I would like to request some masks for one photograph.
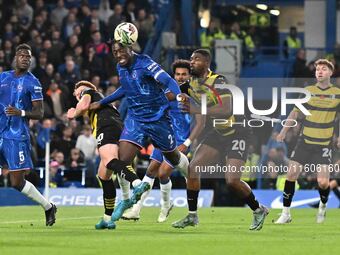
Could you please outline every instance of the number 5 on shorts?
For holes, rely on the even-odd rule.
[[[23,151],[19,151],[19,158],[20,162],[23,162],[25,159],[24,152]]]

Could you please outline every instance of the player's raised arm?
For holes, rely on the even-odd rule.
[[[79,102],[77,103],[76,108],[70,108],[67,113],[67,117],[70,119],[76,118],[80,116],[83,116],[89,108],[91,103],[91,96],[87,94],[83,96],[82,96]]]

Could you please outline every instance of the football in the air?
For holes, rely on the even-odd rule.
[[[114,39],[124,45],[131,45],[135,43],[137,41],[138,37],[138,31],[135,25],[131,23],[125,22],[123,22],[116,27],[114,33]]]

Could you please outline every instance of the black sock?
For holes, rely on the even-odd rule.
[[[256,199],[253,193],[254,192],[251,192],[248,197],[245,198],[245,201],[248,206],[254,211],[259,208],[259,203]]]
[[[336,187],[332,189],[333,193],[337,196],[338,200],[340,200],[340,192],[338,188],[339,187]]]
[[[285,183],[283,197],[283,206],[286,207],[290,207],[292,200],[293,197],[295,192],[295,181],[290,181],[286,180]]]
[[[139,179],[134,170],[132,167],[133,166],[128,165],[124,162],[115,158],[108,163],[106,167],[111,170],[116,174],[121,176],[123,178],[132,183],[134,180]]]
[[[325,189],[321,189],[320,187],[318,188],[320,196],[320,198],[321,202],[325,204],[326,202],[327,204],[329,194],[330,192],[330,188],[329,186]]]
[[[199,191],[191,190],[187,190],[187,199],[189,210],[189,212],[196,212],[197,210],[197,206]]]
[[[99,176],[98,178],[101,183],[101,184],[103,191],[103,199],[105,211],[105,214],[110,216],[113,212],[115,204],[116,193],[116,189],[115,187],[112,179],[108,180],[102,180]]]

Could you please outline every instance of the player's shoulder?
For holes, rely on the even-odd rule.
[[[8,76],[9,75],[13,75],[11,74],[15,71],[13,70],[7,70],[9,71],[5,71],[1,72],[1,75]]]
[[[307,90],[312,93],[313,93],[317,92],[318,88],[316,84],[310,84],[312,85],[308,85],[303,88]]]
[[[331,85],[330,92],[328,93],[335,95],[339,95],[340,93],[340,88],[332,84]]]
[[[157,63],[149,56],[145,54],[138,54],[139,65],[144,68],[149,69],[147,70],[151,71],[155,68],[158,67],[158,63]]]
[[[25,79],[26,77],[30,82],[32,85],[36,85],[40,86],[40,82],[38,78],[33,74],[31,72],[27,72],[25,75]]]
[[[333,95],[336,94],[340,94],[340,88],[332,84],[331,83],[330,87],[325,90],[324,89],[325,93]],[[320,92],[320,87],[316,84],[311,84],[313,85],[309,85],[304,88],[308,90],[308,91],[312,93],[316,93]]]
[[[10,71],[5,71],[0,73],[0,79],[2,80],[12,76],[12,75],[14,71],[15,70],[8,70]]]
[[[212,79],[214,84],[216,85],[217,84],[226,84],[227,82],[227,81],[226,77],[221,74],[220,74],[210,71],[207,77],[208,79]]]

